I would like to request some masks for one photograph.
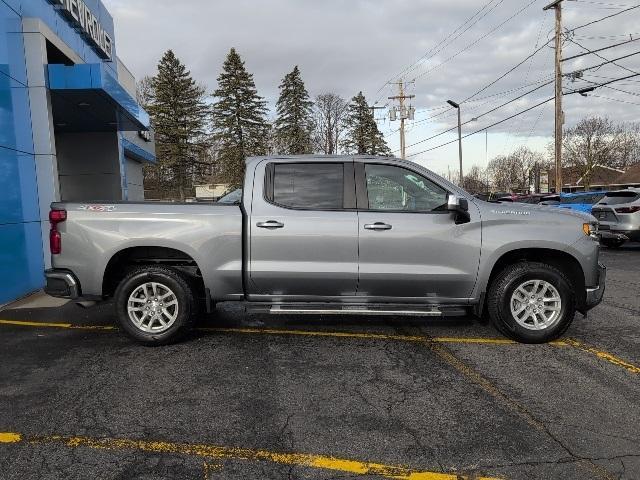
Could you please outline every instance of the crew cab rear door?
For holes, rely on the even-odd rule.
[[[464,302],[470,297],[477,278],[481,245],[481,222],[477,207],[469,201],[469,222],[456,224],[455,215],[447,211],[447,198],[450,191],[408,165],[400,163],[355,162],[359,217],[359,276],[358,295],[368,297],[373,301],[386,302]]]
[[[252,300],[307,301],[323,301],[336,297],[355,296],[358,273],[358,224],[355,197],[353,162],[340,159],[307,160],[278,159],[266,160],[256,167],[252,205],[249,220],[249,278],[248,293]]]

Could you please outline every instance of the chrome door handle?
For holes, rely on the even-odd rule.
[[[269,221],[263,222],[259,222],[255,225],[260,228],[273,229],[283,228],[284,224],[280,222],[271,220]]]
[[[368,230],[391,230],[393,226],[382,222],[377,222],[373,224],[366,224],[365,223],[364,228]]]

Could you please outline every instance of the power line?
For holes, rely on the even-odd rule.
[[[439,53],[454,42],[499,6],[505,1],[501,0],[497,4],[493,5],[490,9],[459,33],[445,45],[442,45],[453,36],[460,28],[465,26],[465,24],[479,14],[495,0],[492,0],[487,3],[477,12],[447,37],[419,59],[399,74],[401,76],[413,70],[418,67],[420,62],[429,60]]]
[[[569,77],[570,77],[585,71],[596,69],[608,64],[614,64],[618,61],[624,59],[640,54],[640,51],[637,51],[611,60],[608,60],[602,63],[588,67],[582,68],[563,75]]]
[[[505,95],[519,91],[532,86],[541,84],[542,82],[546,82],[544,86],[550,83],[550,77],[546,76],[540,80],[504,91],[478,98],[469,102],[472,103],[480,102],[488,99]],[[411,126],[414,126],[425,122],[429,122],[442,115],[447,113],[451,113],[456,110],[447,106],[438,108],[446,108],[447,110],[423,119],[415,121]],[[485,102],[472,107],[468,107],[465,111],[473,111],[492,102]],[[388,134],[397,133],[397,129],[386,133]],[[520,99],[520,96],[513,101]],[[478,119],[479,117],[473,117]]]
[[[493,112],[526,96],[554,82],[551,80],[544,84],[539,86],[534,89],[527,92],[521,95],[487,111],[481,114],[476,116],[472,119],[461,124],[466,125]],[[457,129],[457,126],[451,128],[432,136],[416,142],[407,146],[409,148],[414,146],[425,142]]]
[[[568,31],[570,32],[574,32],[579,29],[585,28],[586,27],[603,21],[622,14],[635,9],[640,8],[640,5],[637,5],[630,7],[615,13],[587,23],[573,28]]]
[[[486,3],[475,13],[439,42],[435,45],[417,60],[388,80],[376,91],[375,95],[379,94],[390,82],[410,71],[420,62],[427,57],[431,58],[442,50],[442,48],[434,53],[432,53],[442,45],[477,16],[480,14],[496,0],[490,0]],[[489,13],[500,5],[505,0],[501,0],[498,4],[494,5],[491,9],[460,33],[453,41],[454,41],[480,21]],[[452,43],[450,41],[444,48]],[[374,102],[377,103],[382,97]]]
[[[635,77],[640,76],[640,73],[634,73],[634,74],[616,79],[613,79],[609,81],[603,83],[597,84],[597,83],[586,80],[584,80],[588,82],[594,84],[594,86],[592,87],[588,87],[590,90],[602,87],[605,87],[610,84],[616,82],[625,80],[631,78]],[[580,89],[576,90],[570,90],[570,94],[577,93],[585,93],[585,89]],[[563,95],[567,95],[566,93]]]
[[[640,93],[632,92],[628,92],[628,91],[609,86],[610,85],[601,85],[596,82],[591,81],[586,79],[582,79],[585,81],[591,84],[599,86],[595,88],[598,88],[602,86],[602,87],[622,93],[623,93],[634,96],[639,96],[640,98]],[[617,79],[613,79],[612,82],[616,82],[620,80]],[[640,76],[640,72],[636,74]]]
[[[461,104],[466,102],[489,88],[501,80],[532,58],[543,49],[548,45],[544,44],[533,52],[520,62],[516,65],[500,76],[496,79],[485,86],[461,102]]]
[[[535,105],[487,126],[470,133],[462,136],[463,139],[494,127],[530,111],[555,99],[555,97],[551,97]],[[458,141],[458,138],[434,147],[418,152],[407,155],[407,157],[411,157],[434,150]],[[612,80],[592,87],[595,88],[602,87],[614,82],[624,80],[631,77],[640,76],[640,73]],[[570,95],[583,92],[580,90],[572,90],[563,94],[563,96]],[[454,129],[450,129],[440,134],[447,133]],[[470,123],[468,120],[465,124]]]
[[[627,104],[638,106],[640,106],[640,103],[630,102],[625,100],[608,97],[592,94],[591,97],[599,98],[617,102]]]
[[[422,73],[415,76],[412,80],[415,80],[434,71],[447,63],[462,53],[467,51],[492,34],[507,23],[520,14],[538,0],[533,0],[519,10],[514,14],[502,22],[485,34],[464,47],[456,53],[432,68]]]
[[[528,112],[534,109],[547,103],[556,97],[551,97],[533,106],[519,112],[504,119],[487,126],[468,134],[462,136],[463,139],[481,132],[494,127],[511,119]],[[458,138],[453,140],[431,148],[422,151],[407,155],[409,157],[413,157],[417,155],[431,151],[453,143],[458,142]]]
[[[601,58],[606,60],[607,59],[596,54],[599,52],[613,48],[627,44],[640,40],[640,37],[635,39],[631,39],[627,41],[604,47],[595,50],[591,50],[583,46],[571,39],[569,41],[582,48],[588,52],[583,53],[564,58],[562,60],[563,62],[571,60],[585,56],[591,54],[595,54]]]

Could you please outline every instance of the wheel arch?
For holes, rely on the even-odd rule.
[[[583,269],[579,261],[572,255],[568,252],[551,248],[521,248],[510,250],[501,254],[493,263],[490,273],[482,286],[482,299],[476,313],[482,314],[486,305],[486,292],[498,274],[507,266],[523,261],[529,261],[549,264],[559,269],[566,275],[574,289],[576,297],[576,303],[579,307],[585,304],[586,298],[585,278]]]
[[[202,273],[196,260],[190,255],[182,250],[171,247],[140,245],[138,246],[129,246],[114,253],[105,266],[102,282],[102,295],[106,297],[112,296],[121,280],[125,278],[129,271],[133,268],[148,265],[161,265],[170,267],[181,272],[197,290],[197,295],[204,295],[206,290]]]

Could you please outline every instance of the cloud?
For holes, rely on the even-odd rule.
[[[385,85],[454,31],[441,50],[412,68],[405,79],[416,79],[409,89],[416,97],[413,103],[418,109],[416,120],[424,120],[411,128],[407,142],[412,143],[455,124],[455,115],[440,109],[448,98],[461,101],[497,78],[553,37],[553,12],[541,10],[548,0],[535,1],[521,13],[507,20],[529,3],[523,0],[314,0],[191,0],[180,2],[169,0],[102,0],[115,18],[118,54],[138,77],[153,74],[158,60],[167,49],[173,49],[199,82],[214,90],[223,60],[231,47],[236,48],[253,74],[259,91],[274,106],[281,78],[298,64],[311,95],[333,90],[348,99],[362,89],[370,102],[377,100],[383,106],[394,92],[392,85]],[[463,106],[463,119],[468,120],[536,86],[522,87],[553,76],[553,49],[544,47],[539,53],[516,70]],[[620,101],[640,102],[638,97],[603,87],[595,93],[615,100],[574,95],[565,98],[566,121],[569,126],[588,114],[606,115],[618,121],[636,121],[639,108]],[[637,9],[573,32],[569,37],[591,49],[623,41],[623,35],[638,31],[640,13]],[[493,128],[492,132],[518,138],[550,136],[553,128],[552,102],[543,110],[537,109]],[[622,8],[599,2],[564,2],[565,27],[569,29],[616,12]],[[553,86],[549,85],[469,125],[469,131],[489,125],[553,96]],[[566,85],[566,89],[576,89],[630,74],[618,65],[607,65],[597,70],[585,71],[582,79]],[[591,55],[564,64],[567,72],[605,61]],[[605,58],[614,58],[639,50],[640,42],[601,52]],[[396,149],[397,124],[380,123],[382,131],[388,132],[391,147]],[[613,87],[637,93],[640,76]],[[640,71],[640,55],[618,62],[622,66]],[[582,49],[569,41],[564,43],[566,56],[579,53]],[[424,145],[429,148],[452,137],[444,136]],[[494,33],[489,32],[504,22]]]

